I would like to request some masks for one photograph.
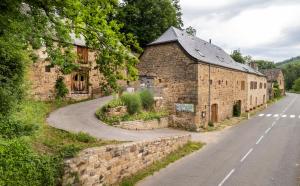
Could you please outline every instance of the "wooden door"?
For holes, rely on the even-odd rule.
[[[76,73],[73,75],[72,90],[75,93],[86,93],[88,92],[87,81],[87,75],[83,73]]]
[[[213,104],[211,107],[211,121],[214,123],[218,122],[218,105],[217,104]]]

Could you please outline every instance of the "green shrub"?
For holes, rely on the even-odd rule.
[[[38,128],[38,126],[33,124],[30,124],[22,123],[22,121],[11,118],[6,117],[5,119],[3,118],[0,119],[0,135],[2,138],[11,139],[16,137],[27,136],[32,135]]]
[[[93,137],[88,134],[83,132],[80,132],[76,134],[72,134],[74,137],[74,139],[80,142],[87,143],[96,142],[97,140],[97,139]]]
[[[154,104],[154,97],[152,93],[148,90],[144,90],[139,93],[143,108],[147,110],[149,110],[153,108]]]
[[[32,186],[30,185],[40,186],[47,185],[51,186],[57,185],[55,178],[60,174],[60,170],[56,167],[61,166],[57,159],[46,156],[40,156],[33,152],[30,147],[24,140],[19,139],[17,140],[8,140],[6,141],[0,140],[0,185],[13,186]]]
[[[209,121],[208,124],[209,127],[214,127],[214,123],[211,121]]]
[[[126,106],[127,108],[128,113],[131,115],[136,114],[134,113],[139,113],[141,110],[142,106],[140,96],[138,94],[134,94],[126,93],[121,96],[121,99]]]
[[[56,93],[56,98],[58,99],[63,98],[67,97],[66,96],[69,92],[69,91],[66,86],[64,82],[64,77],[60,76],[56,81],[55,87]]]
[[[234,104],[233,109],[233,116],[236,117],[240,117],[241,115],[241,108],[239,103],[235,103],[237,104]]]

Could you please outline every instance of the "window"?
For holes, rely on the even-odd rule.
[[[219,79],[218,84],[221,85],[221,80],[220,81]]]
[[[87,64],[88,62],[88,48],[80,46],[77,46],[77,51],[78,59],[80,63]]]
[[[266,83],[264,83],[264,87],[266,90]]]
[[[263,85],[264,84],[260,83],[260,89],[262,89]]]
[[[228,85],[228,81],[226,79],[226,87]]]
[[[245,90],[245,81],[241,81],[241,90]]]
[[[214,80],[210,80],[210,85],[212,85],[213,81]]]

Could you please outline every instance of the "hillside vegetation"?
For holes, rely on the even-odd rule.
[[[276,63],[276,66],[280,68],[282,68],[287,65],[290,64],[295,64],[300,63],[300,56],[296,56],[298,57],[294,57],[290,59],[282,61],[283,62]]]

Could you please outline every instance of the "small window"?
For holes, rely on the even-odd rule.
[[[221,80],[220,81],[219,79],[218,84],[221,85]]]
[[[210,85],[212,85],[213,81],[214,80],[210,80]]]
[[[159,79],[159,83],[163,82],[161,81],[163,80]]]
[[[84,79],[84,76],[81,76],[81,81],[84,81],[85,77]]]
[[[51,72],[51,67],[52,66],[49,65],[45,66],[45,72]]]
[[[226,87],[228,85],[228,81],[226,79]]]

